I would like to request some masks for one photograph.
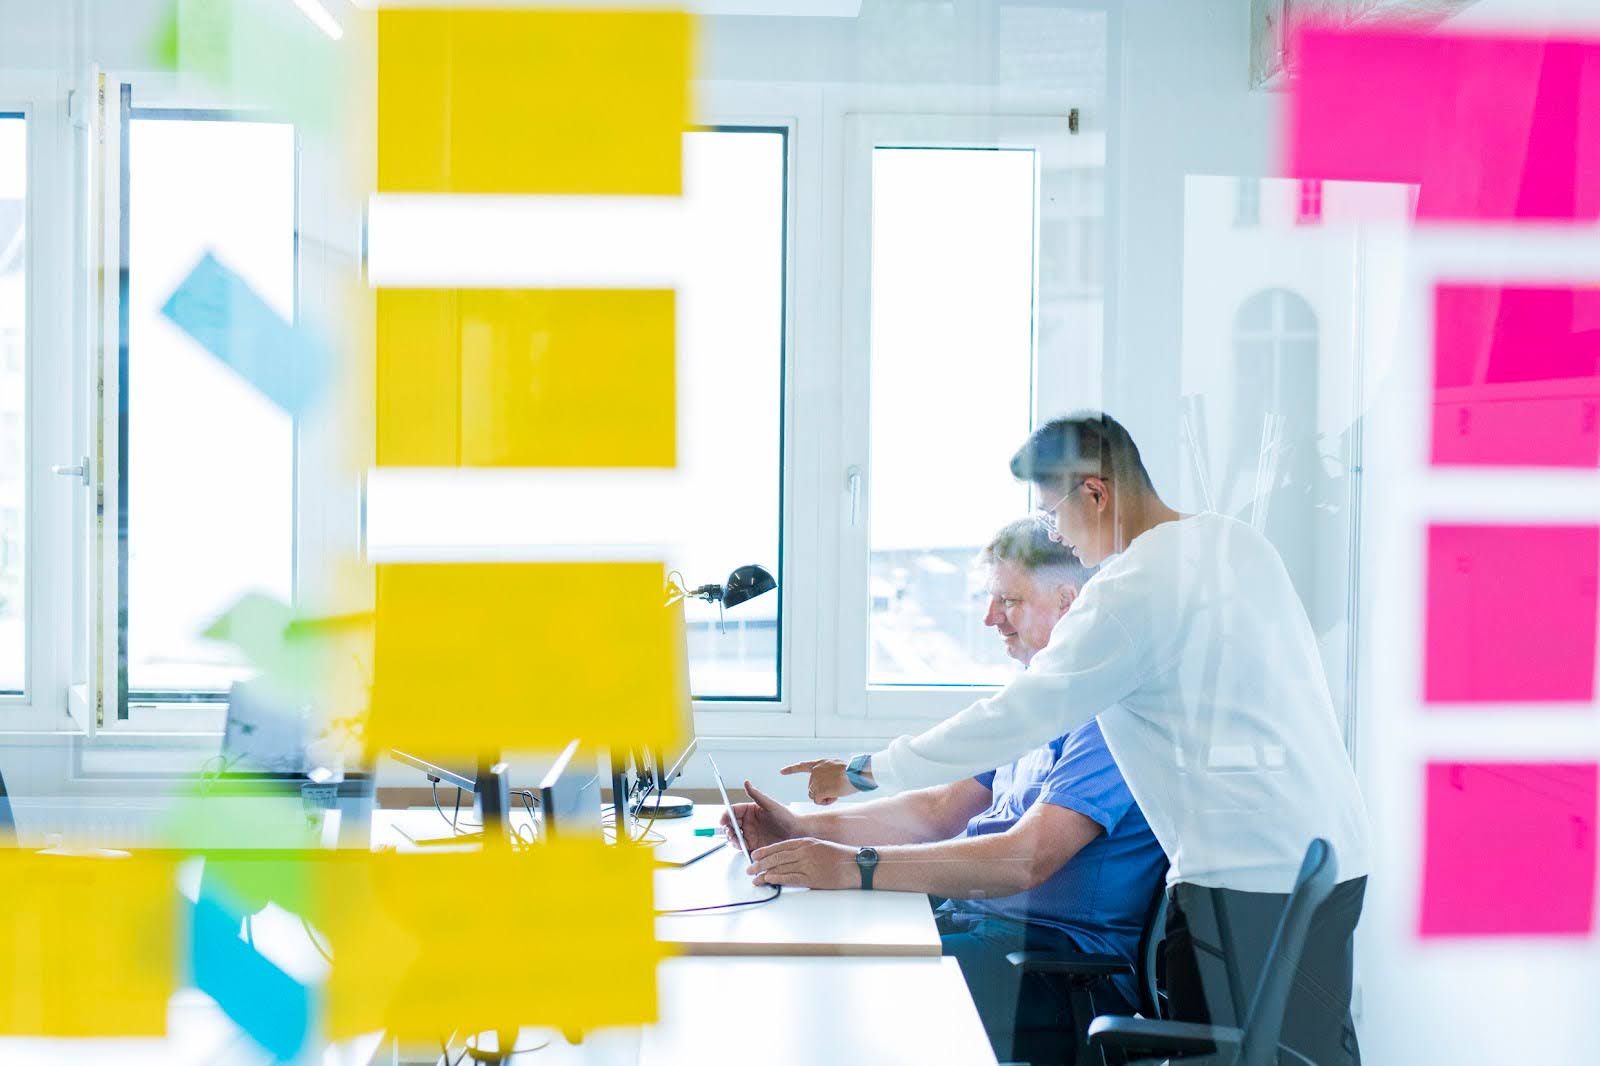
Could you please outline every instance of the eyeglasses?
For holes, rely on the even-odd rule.
[[[1087,477],[1080,479],[1051,505],[1047,506],[1040,506],[1034,513],[1034,517],[1041,524],[1048,534],[1055,535],[1060,531],[1056,513],[1057,509],[1080,488],[1086,483]]]

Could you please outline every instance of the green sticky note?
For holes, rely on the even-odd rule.
[[[148,45],[148,59],[151,69],[167,72],[176,72],[179,64],[179,6],[176,0],[172,0],[160,17]]]
[[[263,111],[305,130],[326,133],[336,129],[344,97],[339,88],[340,53],[336,41],[285,0],[175,0],[159,21],[147,50],[153,67],[197,79],[229,108]]]

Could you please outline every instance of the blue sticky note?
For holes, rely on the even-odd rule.
[[[241,914],[229,904],[228,893],[203,884],[199,900],[194,904],[191,937],[193,986],[210,996],[230,1019],[280,1062],[292,1061],[301,1053],[310,1035],[311,991],[276,966],[240,937]]]
[[[326,350],[308,330],[284,320],[242,279],[207,252],[162,308],[164,315],[283,410],[298,415],[319,394],[327,379],[330,363]]]

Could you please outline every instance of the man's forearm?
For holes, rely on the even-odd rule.
[[[963,829],[967,819],[965,812],[947,812],[935,789],[911,792],[800,816],[807,835],[848,845],[861,846],[906,845],[945,840]]]
[[[1039,881],[1035,860],[999,834],[924,844],[878,847],[879,861],[874,874],[874,889],[921,892],[953,898],[972,899],[1003,897],[1027,890]]]

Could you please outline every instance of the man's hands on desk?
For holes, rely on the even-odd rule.
[[[746,872],[752,873],[755,885],[774,885],[803,887],[815,889],[852,889],[861,887],[861,874],[855,859],[857,849],[850,846],[808,837],[777,842],[752,852],[754,863]]]
[[[792,812],[786,806],[763,793],[747,780],[743,786],[754,802],[733,804],[733,811],[745,840],[751,850],[754,863],[747,871],[758,885],[778,885],[825,889],[860,888],[860,873],[855,861],[856,848],[816,838],[806,816]],[[721,820],[722,831],[731,843],[736,843],[729,814],[724,813]]]
[[[787,806],[769,797],[746,780],[743,787],[754,802],[733,804],[733,815],[738,818],[740,831],[752,852],[781,841],[811,835],[807,828],[805,816],[790,811]],[[724,836],[737,848],[737,842],[729,816],[725,811],[721,819],[721,826]]]

